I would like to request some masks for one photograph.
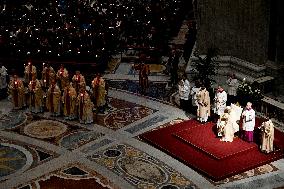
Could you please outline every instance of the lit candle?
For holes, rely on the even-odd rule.
[[[83,97],[83,93],[81,93],[80,96]]]
[[[44,83],[46,83],[46,79],[44,79]]]

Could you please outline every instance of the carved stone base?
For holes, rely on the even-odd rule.
[[[236,75],[237,79],[242,80],[245,78],[247,82],[252,82],[266,75],[265,71],[266,67],[263,65],[256,65],[238,58],[230,56],[218,56],[214,61],[219,63],[219,67],[217,68],[219,76],[220,75],[227,76],[231,73],[233,73]],[[186,69],[186,73],[191,75],[194,74],[195,76],[195,71],[193,68],[194,63],[198,61],[198,57],[192,56],[189,61]],[[205,55],[201,55],[201,57],[205,57]]]

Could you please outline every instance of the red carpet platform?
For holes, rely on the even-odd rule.
[[[197,125],[197,126],[174,133],[174,136],[195,147],[202,151],[208,155],[213,157],[217,159],[221,159],[230,157],[239,153],[244,153],[245,151],[252,150],[255,148],[257,149],[259,147],[254,143],[249,143],[239,138],[234,139],[233,143],[227,142],[222,142],[219,140],[221,139],[216,137],[215,131],[216,125],[212,123],[208,123],[204,125]]]
[[[187,165],[200,172],[215,181],[218,181],[268,163],[279,159],[283,157],[284,138],[284,134],[275,129],[275,135],[277,144],[281,149],[269,154],[265,154],[259,151],[258,146],[254,143],[250,144],[239,139],[234,140],[232,143],[227,143],[219,141],[214,132],[214,124],[210,122],[205,124],[201,124],[194,120],[190,120],[181,123],[151,131],[138,136],[143,140],[157,147],[172,156],[180,160]]]

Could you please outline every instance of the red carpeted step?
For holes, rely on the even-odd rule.
[[[249,150],[253,148],[258,148],[258,146],[254,143],[250,143],[246,142],[239,138],[235,138],[233,142],[222,142],[219,137],[215,137],[217,136],[216,129],[216,124],[211,122],[204,124],[189,128],[190,129],[185,129],[173,134],[176,137],[184,142],[193,146],[210,156],[219,160],[224,158],[228,158],[238,154],[239,153],[244,153]]]

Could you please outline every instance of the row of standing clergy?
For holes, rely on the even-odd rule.
[[[197,86],[193,86],[191,89],[190,86],[189,81],[184,77],[180,82],[178,86],[179,88],[179,92],[181,107],[184,107],[183,103],[188,104],[183,101],[189,101],[189,100],[191,96],[192,106],[195,107],[199,107],[200,103],[200,99],[201,95],[200,92],[204,90],[204,88]],[[213,100],[213,107],[212,105],[213,110],[217,115],[221,115],[223,114],[226,107],[227,102],[228,98],[227,92],[220,86],[219,86],[215,93],[215,96]],[[232,78],[227,81],[229,88],[228,92],[230,96],[236,96],[236,92],[238,85],[236,81],[238,80],[234,79],[234,85],[231,85],[232,81]],[[210,99],[207,100],[208,107],[210,108]]]
[[[8,91],[10,95],[15,109],[20,109],[27,105],[28,105],[31,112],[36,113],[42,112],[45,108],[54,116],[60,116],[62,111],[64,116],[67,119],[72,119],[79,118],[80,122],[85,123],[89,123],[93,122],[93,108],[99,108],[105,105],[106,90],[105,89],[105,82],[103,78],[99,75],[92,81],[92,93],[93,99],[88,93],[85,85],[80,86],[78,92],[71,82],[67,84],[62,91],[55,80],[52,80],[50,84],[47,88],[47,92],[44,92],[43,87],[45,82],[39,80],[33,75],[32,79],[33,80],[29,81],[27,89],[24,86],[23,81],[14,75],[8,87]],[[92,102],[92,98],[94,102]]]

